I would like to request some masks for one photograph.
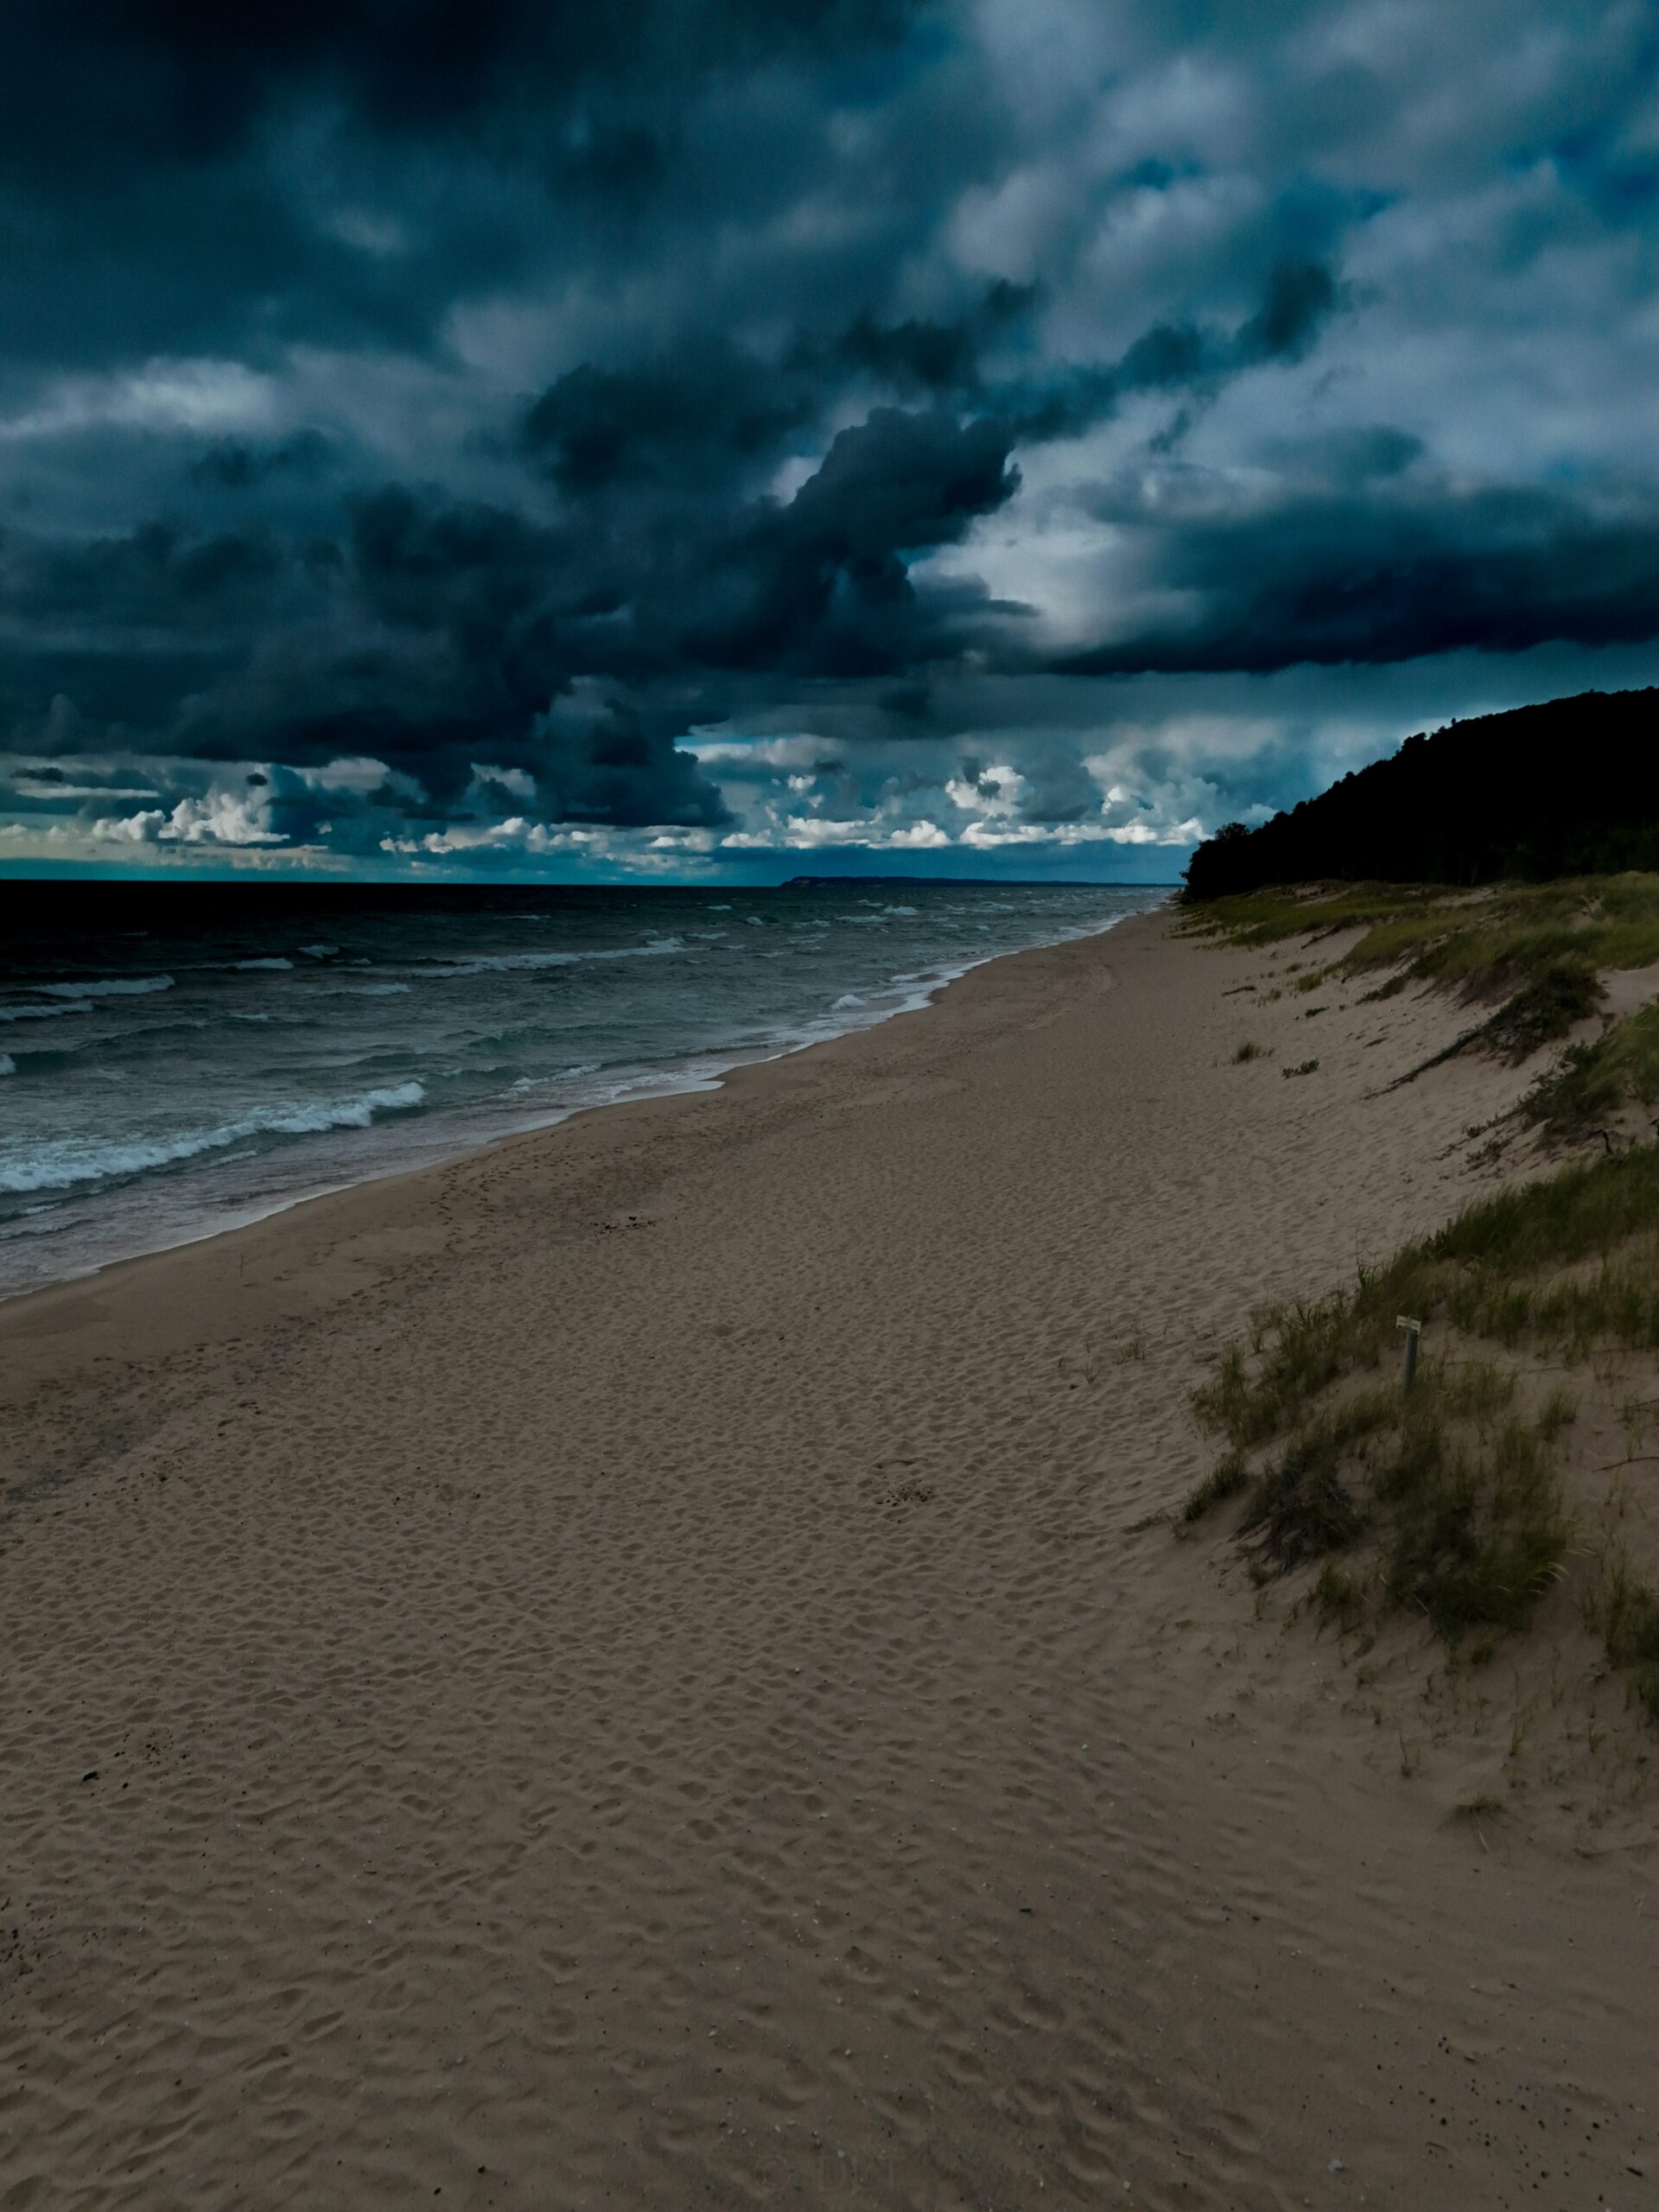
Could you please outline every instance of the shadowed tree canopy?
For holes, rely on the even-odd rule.
[[[1186,874],[1186,898],[1199,902],[1273,884],[1320,880],[1473,883],[1659,868],[1659,689],[1611,694],[1591,693],[1454,724],[1433,735],[1414,735],[1395,754],[1351,775],[1252,831],[1231,823],[1197,849]]]

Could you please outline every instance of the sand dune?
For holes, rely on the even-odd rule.
[[[1444,1215],[1474,1183],[1463,1132],[1513,1097],[1525,1074],[1458,1060],[1398,1093],[1382,1086],[1458,1032],[1458,1010],[1428,1002],[1242,1012],[1245,957],[1180,943],[1158,916],[969,974],[929,1011],[733,1078],[721,1092],[615,1109],[0,1309],[8,1504],[0,1538],[0,2206],[661,2207],[861,2203],[949,2212],[1070,2203],[1175,2208],[1637,2206],[1656,2202],[1649,1854],[1448,1828],[1455,1745],[1407,1783],[1392,1741],[1356,1719],[1337,1652],[1253,1611],[1236,1579],[1160,1520],[1208,1459],[1185,1407],[1204,1362],[1261,1299],[1323,1286]],[[1277,1057],[1231,1064],[1252,1033]]]

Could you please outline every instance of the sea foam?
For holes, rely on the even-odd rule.
[[[686,949],[683,938],[670,937],[632,946],[578,951],[555,951],[480,955],[471,959],[447,963],[427,971],[437,981],[455,980],[493,972],[507,973],[681,953]]]
[[[148,977],[98,980],[30,985],[31,988],[49,998],[66,1000],[86,1000],[111,997],[144,995],[173,988],[175,980],[170,974]]]
[[[142,1173],[200,1155],[261,1135],[316,1135],[334,1128],[370,1127],[378,1113],[404,1110],[419,1105],[425,1096],[423,1084],[411,1080],[396,1086],[372,1090],[354,1098],[283,1108],[265,1108],[213,1128],[183,1133],[163,1141],[102,1144],[85,1140],[51,1143],[0,1166],[0,1191],[21,1192],[58,1189]]]

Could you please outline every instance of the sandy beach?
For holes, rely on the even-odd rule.
[[[681,2207],[859,2203],[921,2212],[1120,2203],[1163,2208],[1635,2206],[1659,2194],[1649,1816],[1583,1820],[1594,1780],[1536,1785],[1537,1817],[1486,1833],[1447,1818],[1510,1723],[1496,1694],[1424,1719],[1421,1653],[1402,1643],[1372,1713],[1336,1643],[1249,1586],[1223,1531],[1177,1543],[1167,1516],[1212,1457],[1188,1396],[1262,1300],[1330,1287],[1491,1184],[1465,1135],[1519,1096],[1529,1073],[1468,1057],[1387,1090],[1466,1023],[1441,1000],[1242,1008],[1268,957],[1200,947],[1159,915],[972,971],[927,1010],[731,1077],[719,1091],[618,1108],[0,1307],[0,2207]]]

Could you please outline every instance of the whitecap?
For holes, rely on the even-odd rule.
[[[484,955],[434,968],[430,972],[439,980],[458,980],[484,973],[523,971],[621,959],[676,954],[685,951],[684,941],[677,937],[668,937],[627,947],[602,949],[586,952],[552,951]]]
[[[89,1014],[93,1010],[89,1001],[56,1001],[47,1004],[10,1006],[0,1006],[0,1021],[11,1022],[49,1018],[64,1015]]]
[[[87,982],[30,985],[27,987],[46,996],[56,999],[92,999],[105,997],[147,995],[174,988],[175,979],[169,975],[138,978],[92,980]]]
[[[237,1121],[163,1139],[118,1144],[79,1138],[48,1144],[0,1166],[0,1191],[20,1192],[65,1188],[164,1166],[262,1135],[300,1135],[351,1127],[368,1128],[378,1113],[404,1110],[419,1105],[426,1094],[420,1081],[412,1080],[344,1100],[261,1109]]]

